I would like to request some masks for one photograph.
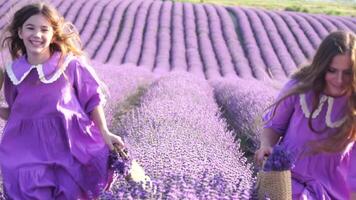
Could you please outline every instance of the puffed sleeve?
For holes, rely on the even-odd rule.
[[[17,91],[16,87],[11,81],[6,72],[4,74],[4,93],[5,99],[10,109],[11,109],[12,106],[14,102],[17,95]]]
[[[292,115],[294,111],[297,98],[297,95],[293,95],[286,98],[280,102],[276,108],[274,107],[268,110],[268,111],[263,117],[263,118],[264,123],[265,121],[264,128],[270,128],[274,130],[276,132],[281,135],[285,135],[284,134],[289,125],[289,122]],[[277,98],[277,100],[281,98],[296,84],[296,80],[292,80],[288,82],[287,82],[279,94]],[[274,116],[273,114],[274,111]]]
[[[73,83],[76,94],[80,104],[84,111],[88,114],[97,106],[104,103],[105,99],[102,93],[101,85],[99,80],[94,70],[91,66],[80,60],[75,60],[70,63],[70,65],[75,65],[73,66],[74,72],[73,79]]]

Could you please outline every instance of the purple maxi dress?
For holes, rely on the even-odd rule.
[[[89,118],[89,114],[102,100],[98,82],[90,67],[85,64],[80,59],[70,55],[66,56],[63,63],[64,68],[57,67],[60,56],[60,52],[56,52],[45,63],[38,65],[30,65],[24,56],[16,60],[12,64],[7,66],[4,84],[5,97],[11,111],[9,118],[5,126],[0,146],[0,161],[3,178],[4,189],[9,199],[21,200],[26,199],[91,199],[97,196],[100,190],[107,185],[110,176],[108,172],[108,150],[99,130]]]
[[[317,200],[322,199],[326,200],[331,199],[345,200],[350,198],[349,195],[350,191],[356,192],[356,168],[355,145],[351,144],[342,152],[338,153],[322,153],[314,155],[308,154],[310,147],[306,145],[308,141],[317,140],[324,138],[330,134],[335,134],[338,128],[344,121],[345,114],[347,107],[347,96],[337,97],[333,97],[322,94],[320,100],[318,108],[312,117],[312,121],[313,127],[317,130],[326,130],[321,133],[314,133],[308,126],[308,118],[312,108],[312,99],[315,93],[311,91],[304,94],[294,95],[287,98],[278,106],[274,116],[265,126],[265,128],[271,128],[283,137],[281,144],[295,153],[296,159],[295,166],[292,170],[292,187],[293,199],[313,199]],[[282,95],[296,84],[295,79],[286,84],[280,95]],[[271,115],[271,111],[265,116],[265,120],[269,119]]]

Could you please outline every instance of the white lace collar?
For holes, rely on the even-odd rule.
[[[63,67],[57,67],[58,63],[61,53],[56,51],[46,62],[42,64],[34,65],[29,64],[25,56],[22,56],[11,63],[7,64],[6,71],[12,83],[16,85],[20,84],[27,76],[34,67],[37,70],[40,81],[47,84],[56,81],[63,73],[70,62],[74,58],[70,53],[66,56],[63,63]]]
[[[345,116],[341,119],[334,122],[332,122],[331,117],[331,115],[334,103],[334,98],[330,96],[322,95],[319,101],[318,107],[315,111],[311,117],[314,119],[315,118],[319,115],[326,101],[328,105],[326,114],[325,119],[325,120],[327,127],[332,128],[337,128],[341,126],[345,121],[346,120],[346,116]],[[308,118],[309,118],[311,114],[308,108],[307,102],[306,99],[305,94],[300,94],[300,104],[305,117]]]

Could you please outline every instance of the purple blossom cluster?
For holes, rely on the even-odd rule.
[[[0,192],[0,200],[5,200],[5,194],[4,194],[2,180],[0,180],[0,187],[1,185]],[[1,177],[1,173],[0,175]]]
[[[172,15],[171,14],[172,10],[173,2],[169,1],[164,1],[161,7],[160,16],[158,24],[159,27],[156,36],[158,39],[156,43],[157,47],[155,58],[155,63],[153,67],[152,66],[154,73],[164,74],[168,73],[170,70],[170,61],[171,55],[172,41],[171,26],[172,18],[171,20]]]
[[[109,125],[120,118],[119,112],[124,113],[131,109],[138,100],[137,99],[141,94],[157,77],[149,71],[146,67],[142,66],[138,66],[131,64],[124,64],[119,66],[115,66],[108,64],[102,64],[94,61],[92,64],[99,78],[103,83],[104,89],[106,89],[106,93],[107,103],[104,108]]]
[[[115,175],[123,178],[127,177],[129,175],[129,171],[131,167],[132,158],[125,158],[121,156],[116,152],[115,151],[111,151],[109,155],[109,163],[110,169],[114,171]]]
[[[252,73],[247,59],[241,45],[240,40],[240,39],[236,33],[235,25],[236,27],[237,25],[236,20],[230,16],[227,9],[223,7],[217,6],[215,7],[220,18],[221,23],[221,27],[223,34],[224,39],[228,48],[230,55],[231,53],[231,58],[237,75],[242,78],[250,78],[252,77]]]
[[[232,7],[231,6],[230,11],[237,20],[236,20],[238,24],[239,30],[241,36],[242,46],[246,55],[246,56],[249,61],[249,65],[251,69],[253,76],[260,80],[265,81],[270,79],[266,65],[262,57],[261,52],[256,41],[253,30],[251,28],[251,22],[242,8],[236,7]]]
[[[288,12],[283,12],[281,11],[276,13],[283,19],[291,31],[298,43],[300,48],[304,54],[304,56],[308,59],[312,58],[312,57],[314,54],[315,50],[310,40],[304,31],[295,20]]]
[[[268,36],[266,29],[262,29],[259,27],[263,26],[262,22],[260,18],[257,14],[257,13],[250,9],[243,9],[243,10],[250,21],[255,23],[250,23],[253,32],[259,49],[261,53],[262,58],[266,66],[266,70],[271,78],[276,80],[280,80],[282,81],[286,79],[286,74],[276,54],[276,50],[274,50],[271,41]]]
[[[264,165],[263,171],[279,171],[290,170],[294,165],[294,161],[295,157],[292,151],[291,151],[287,149],[282,145],[276,145],[273,149],[273,150],[272,154],[268,157]]]
[[[103,63],[118,65],[125,63],[131,63],[144,66],[158,74],[165,74],[172,71],[187,71],[208,79],[239,77],[246,78],[252,77],[265,81],[270,79],[282,81],[297,68],[313,55],[318,44],[330,32],[336,30],[343,30],[356,31],[355,17],[342,17],[282,11],[272,11],[250,8],[230,7],[208,4],[195,4],[170,1],[142,0],[133,0],[127,1],[115,0],[111,1],[107,0],[99,1],[70,0],[66,1],[52,0],[53,3],[67,19],[73,21],[82,36],[84,46],[91,58]],[[4,13],[14,4],[19,1],[4,2],[0,9]],[[6,16],[0,19],[0,25],[4,25]]]
[[[268,86],[268,84],[252,80],[235,79],[231,80],[226,79],[223,81],[211,82],[214,88],[215,96],[217,102],[224,113],[226,119],[235,135],[235,139],[241,139],[241,147],[249,156],[253,155],[259,144],[259,138],[263,125],[261,118],[266,108],[272,104],[277,93],[276,86]]]
[[[333,30],[345,30],[356,31],[355,17],[341,17],[234,7],[226,7],[208,4],[198,4],[150,0],[90,0],[52,0],[53,5],[69,20],[74,23],[81,36],[85,49],[93,60],[94,69],[107,87],[108,102],[105,108],[109,124],[116,133],[124,137],[130,152],[143,166],[153,181],[153,185],[148,189],[139,184],[125,180],[125,175],[129,168],[129,163],[114,157],[112,166],[123,178],[117,178],[110,190],[102,193],[101,199],[239,199],[248,198],[254,181],[251,166],[244,155],[250,156],[257,148],[261,125],[258,121],[265,108],[271,104],[278,88],[294,70],[312,56],[321,39]],[[268,170],[285,169],[292,163],[287,160],[288,152],[282,151],[277,147]],[[21,7],[23,1],[1,1],[0,6],[0,31],[4,28],[8,19],[6,13],[13,8]]]
[[[203,66],[202,60],[201,56],[199,52],[198,36],[196,32],[196,19],[194,9],[194,5],[189,3],[184,3],[183,7],[184,13],[183,11],[184,17],[184,22],[185,37],[186,49],[185,51],[187,56],[186,57],[187,59],[188,71],[196,76],[200,77],[200,78],[205,76]]]
[[[2,190],[2,187],[0,190],[0,200],[7,200],[6,196]]]
[[[173,73],[159,79],[152,84],[141,98],[140,105],[125,116],[117,126],[116,132],[124,137],[125,142],[130,150],[131,155],[137,159],[145,169],[147,174],[155,181],[162,181],[171,176],[170,174],[186,175],[197,181],[201,177],[204,171],[209,178],[220,173],[226,183],[226,191],[234,191],[235,195],[246,195],[250,190],[254,180],[251,168],[243,154],[239,148],[239,143],[235,143],[231,132],[227,130],[226,123],[219,114],[219,108],[215,102],[213,90],[206,80],[195,78],[187,73]],[[199,188],[193,188],[195,191]]]
[[[150,189],[144,189],[141,185],[134,182],[118,181],[113,185],[110,191],[104,191],[99,198],[100,200],[133,199],[172,199],[176,200],[181,199],[246,199],[250,197],[249,191],[245,190],[242,194],[237,188],[229,188],[227,187],[230,183],[220,174],[211,175],[207,172],[203,172],[201,176],[197,177],[193,176],[190,174],[183,174],[169,173],[163,176],[162,175],[158,181],[154,181]]]
[[[287,37],[281,37],[282,33],[281,35],[278,30],[277,24],[273,22],[273,19],[269,16],[267,12],[259,9],[253,9],[253,10],[258,16],[261,20],[261,21],[265,26],[266,34],[267,32],[272,47],[269,47],[270,49],[273,48],[273,50],[276,54],[276,56],[280,63],[283,67],[281,67],[284,72],[285,72],[287,76],[291,75],[292,73],[296,68],[296,63],[291,54],[294,52],[289,52],[288,45],[288,43],[285,43],[283,39]],[[289,50],[293,51],[293,48]]]

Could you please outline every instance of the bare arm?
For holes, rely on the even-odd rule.
[[[272,129],[270,128],[265,128],[262,133],[261,136],[260,141],[261,139],[261,147],[264,146],[273,147],[279,141],[280,137],[278,133]]]
[[[351,192],[350,199],[352,200],[356,200],[356,192]]]
[[[125,145],[120,137],[110,132],[107,126],[107,125],[103,108],[100,104],[99,106],[95,107],[91,113],[90,114],[91,118],[100,130],[101,133],[106,144],[108,145],[109,149],[113,150],[115,145],[118,145],[120,149],[121,148]]]
[[[2,69],[0,69],[0,90],[2,88],[4,81],[4,70]]]
[[[0,107],[0,118],[4,120],[7,120],[9,116],[10,111],[8,107]],[[3,69],[0,69],[0,90],[3,86],[4,80],[4,73]]]
[[[280,137],[277,132],[270,128],[265,128],[262,133],[260,137],[261,145],[259,149],[255,152],[255,159],[256,163],[261,167],[265,156],[271,155],[273,147],[279,141]]]
[[[10,109],[7,107],[0,107],[0,118],[4,120],[8,120],[8,118],[10,113]]]

